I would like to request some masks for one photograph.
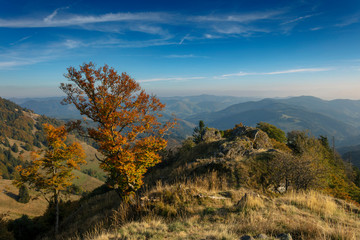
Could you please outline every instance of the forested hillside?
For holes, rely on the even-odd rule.
[[[66,122],[42,115],[37,114],[30,110],[22,107],[6,99],[0,98],[0,167],[2,179],[14,179],[16,176],[15,167],[18,165],[24,165],[27,161],[31,161],[30,152],[46,147],[47,144],[43,124],[48,123],[57,126],[63,125]],[[96,160],[94,156],[96,150],[84,142],[82,143],[88,153],[88,164],[82,167],[82,171],[87,174],[89,174],[102,180],[104,180],[104,175],[99,169],[97,165],[92,163]],[[81,176],[81,181],[86,182],[85,179],[87,175],[79,172],[78,175]],[[83,141],[78,138],[72,136],[69,141]],[[87,189],[91,189],[90,185]]]
[[[46,143],[45,137],[42,124],[45,123],[50,123],[57,126],[61,124],[60,121],[36,114],[29,110],[25,109],[6,99],[0,98],[0,165],[2,177],[6,179],[12,179],[14,176],[14,167],[29,159],[29,152],[43,147]]]

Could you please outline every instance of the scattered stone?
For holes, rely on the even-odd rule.
[[[265,234],[260,234],[255,237],[257,239],[268,239],[268,236]]]
[[[292,240],[292,236],[288,233],[281,233],[283,234],[279,234],[277,237],[278,239],[283,240]]]
[[[241,237],[240,240],[253,240],[255,239],[251,236],[249,235],[245,235]]]

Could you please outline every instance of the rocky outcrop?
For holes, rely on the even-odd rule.
[[[242,126],[236,128],[232,130],[232,133],[231,138],[235,141],[239,139],[244,140],[251,142],[254,149],[265,149],[272,148],[272,144],[270,139],[266,133],[259,129],[251,127]]]
[[[219,157],[222,157],[228,159],[237,159],[241,158],[245,155],[246,155],[250,154],[253,150],[253,146],[252,142],[246,140],[238,139],[237,140],[228,142],[229,141],[225,141],[224,143],[220,145],[219,151]]]
[[[219,150],[220,152],[218,156],[228,159],[238,159],[251,154],[252,153],[259,150],[267,150],[273,147],[270,139],[266,133],[259,129],[251,127],[241,126],[232,130],[231,134],[226,141],[221,144]]]
[[[218,141],[222,138],[221,133],[220,131],[214,128],[206,128],[206,129],[203,135],[202,136],[202,141],[207,142],[211,142]]]

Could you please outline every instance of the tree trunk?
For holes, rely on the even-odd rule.
[[[54,198],[55,197],[56,213],[55,229],[55,238],[57,238],[59,225],[59,205],[58,194],[57,190],[55,190],[55,194]]]

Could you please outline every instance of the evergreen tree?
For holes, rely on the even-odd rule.
[[[199,143],[203,140],[202,139],[205,132],[206,127],[204,122],[205,121],[201,120],[200,119],[198,127],[195,127],[194,130],[193,134],[194,140],[195,143]]]
[[[19,149],[16,143],[15,142],[11,148],[12,151],[16,153],[19,152]]]
[[[27,187],[24,184],[20,186],[19,191],[19,200],[17,200],[21,203],[28,203],[30,199],[29,191]]]
[[[5,142],[4,143],[5,147],[10,147],[10,144],[7,138],[5,136]]]

